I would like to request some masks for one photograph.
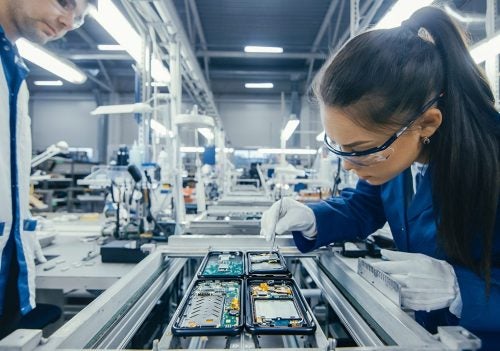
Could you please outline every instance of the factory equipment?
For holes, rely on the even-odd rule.
[[[226,272],[233,270],[238,276],[241,272],[238,261],[247,266],[249,252],[269,255],[269,243],[259,236],[196,235],[176,235],[169,238],[169,243],[158,248],[60,329],[42,342],[38,333],[20,330],[0,342],[0,349],[15,342],[26,351],[93,348],[108,349],[150,349],[154,350],[187,349],[279,349],[342,350],[345,346],[352,350],[477,350],[480,346],[480,341],[461,327],[442,327],[435,336],[429,333],[388,297],[357,272],[358,259],[342,257],[340,249],[328,247],[306,255],[297,251],[290,235],[276,237],[279,252],[287,261],[288,270],[293,275],[254,276],[249,272],[242,277],[200,277],[206,271]],[[203,264],[199,266],[200,258],[205,257]],[[247,260],[239,260],[247,255]]]

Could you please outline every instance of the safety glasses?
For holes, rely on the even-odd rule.
[[[409,122],[395,133],[385,142],[380,146],[361,151],[355,151],[349,152],[343,151],[341,146],[330,139],[325,132],[324,142],[328,150],[341,158],[359,166],[369,166],[387,160],[394,153],[394,149],[390,147],[415,121],[417,118],[434,105],[443,95],[441,92],[440,94],[428,102],[414,115],[409,118]]]
[[[78,14],[80,15],[76,16],[76,12],[77,6],[76,0],[56,0],[57,6],[60,11],[65,15],[71,15],[73,19],[73,29],[76,29],[82,26],[84,22],[85,14],[87,13]]]

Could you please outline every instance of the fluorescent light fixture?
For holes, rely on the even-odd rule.
[[[152,87],[166,87],[169,85],[165,82],[159,82],[153,81],[155,82],[151,82],[150,85]]]
[[[168,132],[167,128],[161,123],[153,119],[151,119],[151,128],[160,135],[162,136],[166,136]]]
[[[133,59],[137,62],[142,62],[142,40],[140,36],[130,24],[117,7],[114,5],[112,0],[99,0],[97,9],[91,8],[90,13],[95,20],[103,27],[124,50],[128,52]],[[156,81],[163,82],[170,82],[170,73],[160,60],[156,58],[153,58],[151,64],[151,75]]]
[[[210,128],[198,128],[197,131],[201,134],[208,140],[213,140],[214,138],[214,134]]]
[[[316,141],[321,142],[323,142],[324,141],[325,131],[323,131],[319,133],[316,137]]]
[[[25,39],[22,38],[16,41],[16,44],[20,54],[24,58],[46,70],[60,77],[73,84],[83,84],[87,79],[87,75],[74,64],[68,60],[60,58],[44,48]]]
[[[60,80],[52,80],[50,81],[33,81],[34,85],[39,86],[63,86],[63,82]]]
[[[283,48],[281,47],[275,47],[257,46],[245,46],[244,50],[245,52],[254,53],[283,53]]]
[[[417,1],[413,0],[398,0],[387,12],[381,20],[375,25],[374,29],[384,29],[393,28],[401,25],[402,22],[410,17],[414,12],[423,7],[430,5],[434,0],[421,0]]]
[[[101,44],[97,45],[98,50],[103,51],[125,51],[125,50],[121,45],[111,44],[113,45],[104,44]]]
[[[313,155],[317,154],[318,151],[314,149],[285,149],[265,148],[260,148],[256,151],[263,154],[275,154],[296,155]]]
[[[500,33],[497,34],[490,38],[479,42],[475,46],[471,48],[470,53],[475,62],[479,64],[484,61],[488,58],[500,54]]]
[[[149,113],[153,111],[153,108],[149,105],[145,103],[137,103],[133,104],[113,105],[99,106],[89,114],[94,115],[98,115],[119,114],[143,113]]]
[[[234,148],[224,148],[224,153],[232,153],[234,152]],[[216,150],[216,152],[219,152],[220,150],[221,149],[217,147]]]
[[[252,89],[271,89],[274,87],[273,83],[245,83],[245,88]]]
[[[295,118],[292,118],[288,120],[286,125],[284,129],[282,130],[281,134],[281,138],[285,141],[287,141],[291,136],[299,124],[300,122],[301,121]]]
[[[201,153],[205,151],[205,148],[203,147],[195,147],[183,146],[185,147],[180,147],[180,152],[187,153]]]

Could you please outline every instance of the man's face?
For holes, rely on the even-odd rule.
[[[83,23],[83,19],[86,14],[88,8],[88,4],[87,0],[11,0],[13,23],[18,35],[36,43],[41,44],[61,38],[69,31],[78,27]]]

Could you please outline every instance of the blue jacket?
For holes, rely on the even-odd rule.
[[[28,114],[28,105],[29,95],[25,79],[28,71],[16,49],[7,39],[2,28],[0,26],[0,173],[0,185],[1,202],[0,209],[0,317],[3,313],[4,305],[13,303],[5,300],[5,291],[7,287],[8,278],[12,271],[12,265],[16,261],[19,268],[17,286],[21,314],[25,315],[35,307],[35,272],[34,251],[36,239],[35,233],[36,221],[32,220],[29,210],[29,191],[31,167],[31,120]]]
[[[347,189],[342,192],[341,196],[310,205],[315,215],[318,234],[315,241],[306,240],[299,232],[293,232],[295,243],[300,251],[307,252],[331,243],[365,238],[388,222],[398,249],[407,252],[422,253],[435,258],[447,260],[444,252],[438,248],[436,238],[437,234],[431,189],[431,169],[429,167],[407,211],[405,207],[405,195],[404,178],[409,169],[390,181],[380,186],[373,186],[364,181],[359,181],[355,189]],[[498,262],[500,255],[500,210],[497,210],[493,257],[497,262],[491,273],[491,288],[489,298],[485,295],[485,281],[469,269],[457,265],[453,265],[460,289],[463,306],[461,318],[459,324],[475,334],[483,340],[483,349],[500,350],[500,269]]]

